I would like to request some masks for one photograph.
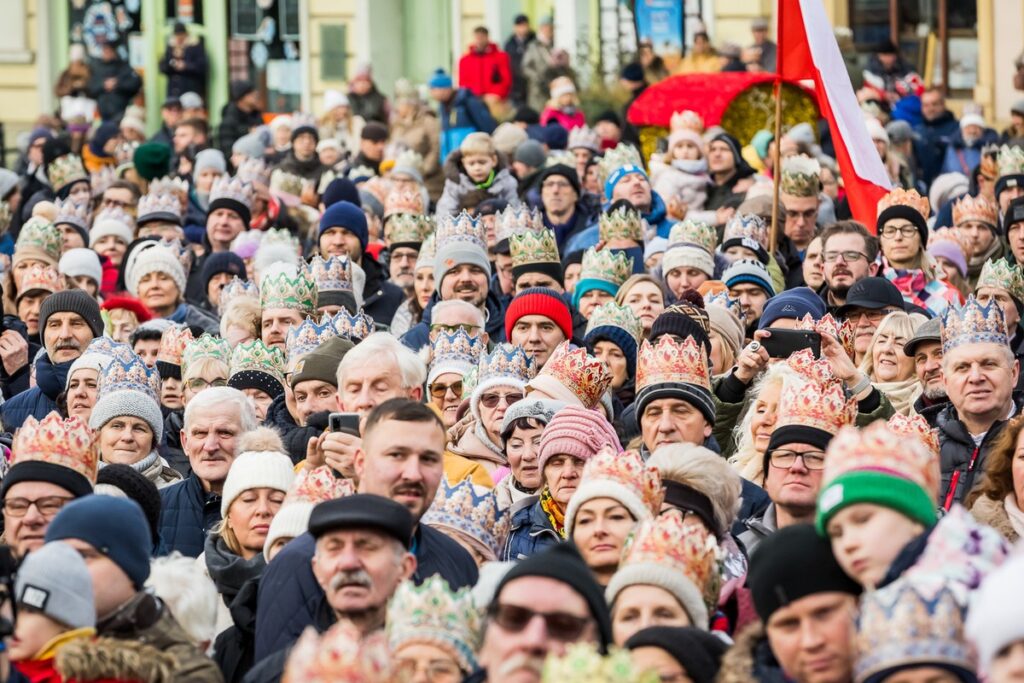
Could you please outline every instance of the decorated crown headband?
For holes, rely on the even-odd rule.
[[[541,676],[540,683],[659,683],[660,677],[653,669],[642,670],[635,664],[628,651],[612,647],[607,654],[602,654],[593,643],[582,643],[570,644],[561,656],[552,655],[545,659]]]
[[[610,482],[622,486],[636,495],[652,518],[660,513],[665,494],[659,471],[645,462],[639,452],[631,450],[619,452],[606,446],[585,463],[580,482],[581,488],[585,483]]]
[[[115,222],[127,226],[129,230],[134,233],[136,225],[135,218],[129,213],[119,206],[113,206],[102,209],[94,217],[94,226],[100,223],[107,222]]]
[[[705,308],[712,306],[717,306],[726,310],[734,314],[741,323],[745,323],[746,317],[741,304],[738,299],[734,299],[729,294],[727,290],[721,292],[708,294],[704,299],[705,304]]]
[[[188,343],[183,351],[181,365],[183,377],[188,374],[188,367],[200,360],[209,358],[220,362],[227,366],[229,365],[232,351],[228,341],[222,338],[214,336],[208,333],[204,333],[198,338]]]
[[[827,449],[822,490],[839,477],[850,472],[870,471],[886,473],[916,483],[933,497],[938,498],[940,479],[939,461],[936,453],[932,451],[919,439],[911,439],[893,430],[886,423],[878,421],[862,429],[851,426],[844,427],[833,437]]]
[[[306,181],[303,177],[286,171],[280,168],[271,171],[269,187],[271,191],[278,193],[295,197],[300,197],[303,191],[303,187]]]
[[[987,304],[981,304],[973,295],[969,295],[967,300],[962,307],[949,306],[943,313],[941,328],[941,335],[943,354],[963,344],[978,343],[992,343],[1009,346],[1009,342],[1003,311],[1000,304],[994,298]]]
[[[297,253],[301,251],[301,241],[297,235],[284,228],[270,228],[264,232],[260,242],[260,247],[269,246],[281,246],[294,249]]]
[[[74,416],[64,419],[54,410],[38,421],[31,415],[27,417],[15,434],[11,448],[12,454],[12,466],[26,461],[38,461],[63,466],[81,475],[91,482],[95,483],[98,464],[97,446],[94,433],[81,418]]]
[[[252,158],[243,162],[237,170],[235,177],[240,181],[247,184],[269,186],[270,182],[270,171],[266,164],[260,159]]]
[[[341,621],[335,624],[321,635],[312,629],[307,629],[296,642],[289,655],[282,680],[310,683],[375,683],[392,680],[391,654],[387,646],[387,640],[383,631],[378,631],[365,636],[350,622]]]
[[[821,182],[820,177],[821,167],[817,160],[801,155],[787,157],[782,164],[782,174],[780,180],[780,189],[782,193],[798,197],[817,197],[821,189]]]
[[[151,180],[148,190],[150,194],[159,194],[168,193],[179,196],[188,192],[188,182],[182,178],[167,176]]]
[[[160,377],[157,369],[149,367],[133,352],[128,348],[124,351],[116,352],[111,355],[111,360],[103,369],[100,374],[97,393],[97,400],[116,391],[129,390],[138,392],[147,396],[155,402],[159,403],[160,389]]]
[[[316,311],[318,290],[315,281],[302,269],[292,277],[284,272],[264,277],[260,285],[260,302],[262,310],[275,309],[285,309],[296,310],[305,315],[311,315]]]
[[[851,359],[855,358],[854,342],[855,334],[854,327],[849,320],[838,321],[828,312],[817,321],[808,313],[798,322],[798,329],[818,332],[820,334],[828,334],[838,340],[846,353]]]
[[[940,447],[937,430],[932,428],[923,416],[916,414],[909,416],[900,413],[896,413],[889,418],[887,423],[890,429],[897,434],[915,438],[922,442],[932,453],[939,455]]]
[[[567,149],[565,150],[551,150],[545,160],[544,164],[544,168],[549,168],[553,166],[559,165],[575,167],[576,160],[573,152]]]
[[[606,150],[598,165],[598,174],[602,187],[613,172],[623,167],[632,166],[643,169],[643,161],[637,149],[627,143],[620,143],[616,147]]]
[[[577,397],[585,408],[592,409],[598,406],[602,397],[612,382],[612,375],[604,362],[589,353],[582,347],[573,347],[567,339],[556,347],[538,374],[551,377],[568,389]]]
[[[1019,175],[1024,174],[1024,148],[1016,145],[1004,145],[999,149],[998,158],[998,172],[1000,177],[1004,176]]]
[[[717,232],[714,227],[705,222],[692,219],[687,219],[672,226],[668,240],[669,246],[680,244],[695,244],[700,246],[710,253],[713,253],[717,245],[718,237]]]
[[[905,206],[910,208],[920,214],[926,221],[930,213],[930,204],[928,198],[920,195],[916,190],[906,190],[902,188],[894,188],[879,200],[876,211],[880,214],[887,209],[896,206]]]
[[[510,205],[498,212],[495,223],[496,238],[499,242],[516,235],[531,231],[535,232],[545,229],[541,214],[536,210],[524,204],[517,203]]]
[[[480,335],[472,336],[463,329],[458,327],[454,332],[440,331],[431,338],[431,367],[450,366],[464,367],[464,372],[479,364],[481,356],[486,351],[486,345]]]
[[[998,206],[983,195],[979,195],[975,197],[966,194],[953,204],[952,213],[954,226],[960,226],[965,223],[972,221],[984,223],[994,228],[998,223]]]
[[[285,355],[278,347],[267,347],[260,338],[252,341],[238,344],[232,352],[230,361],[229,372],[231,376],[241,372],[261,372],[271,376],[283,386],[285,382]]]
[[[230,282],[221,289],[219,305],[221,311],[226,310],[229,303],[237,298],[248,297],[259,301],[260,292],[258,286],[250,280],[243,280],[235,276]]]
[[[764,249],[768,248],[768,228],[763,218],[755,214],[743,214],[737,213],[727,221],[723,235],[723,242],[734,239],[741,240],[745,238],[751,239]]]
[[[19,295],[37,290],[41,290],[49,292],[56,292],[64,289],[63,280],[57,270],[51,266],[45,266],[37,264],[31,266],[28,270],[24,271],[18,289]]]
[[[189,343],[193,341],[193,336],[190,329],[186,326],[171,325],[163,332],[157,358],[157,362],[163,362],[180,367],[185,349]]]
[[[833,435],[843,426],[853,424],[857,413],[857,403],[854,397],[848,395],[841,382],[833,381],[825,384],[819,384],[815,382],[797,383],[787,383],[783,388],[779,401],[777,413],[776,429],[782,426],[800,426],[814,428]]]
[[[319,255],[315,255],[308,266],[313,278],[316,282],[318,293],[342,291],[353,292],[352,271],[352,264],[348,258],[341,256],[333,256],[325,260]]]
[[[52,188],[57,191],[73,182],[89,179],[80,157],[73,154],[65,154],[54,159],[47,167],[46,172]]]
[[[178,197],[169,193],[163,193],[155,194],[151,192],[140,197],[137,213],[140,221],[153,217],[168,217],[180,223],[183,217],[181,203]]]
[[[395,163],[392,172],[394,174],[394,169],[409,168],[418,169],[422,168],[424,160],[422,155],[414,150],[410,149],[405,149],[395,157]]]
[[[33,216],[23,224],[15,244],[15,251],[23,249],[38,249],[44,252],[55,261],[59,261],[62,245],[62,239],[61,234],[54,224],[39,216]]]
[[[670,119],[670,131],[683,130],[690,130],[699,134],[703,134],[705,126],[703,118],[697,113],[691,110],[685,110],[681,111],[673,112]]]
[[[89,182],[91,191],[93,197],[101,197],[107,189],[109,189],[118,178],[116,170],[113,166],[106,165],[95,171],[90,173]]]
[[[683,383],[690,384],[710,390],[710,379],[707,355],[703,347],[691,336],[679,342],[675,341],[671,335],[663,335],[655,345],[646,340],[641,343],[637,359],[636,386],[637,390],[653,385],[669,383]]]
[[[1024,302],[1024,275],[1020,266],[1010,262],[1008,258],[989,260],[984,263],[975,288],[976,293],[983,287],[990,287],[1005,290],[1015,301]]]
[[[434,222],[431,216],[413,213],[393,213],[388,219],[384,228],[386,240],[390,246],[409,244],[422,244],[434,230]]]
[[[287,361],[289,370],[294,369],[295,363],[302,357],[316,350],[319,346],[333,338],[338,336],[329,318],[325,316],[323,320],[318,322],[313,318],[307,316],[304,321],[297,325],[290,325],[286,334],[285,344],[287,352]]]
[[[334,330],[336,335],[358,342],[364,339],[374,332],[375,326],[374,319],[361,309],[355,314],[349,313],[347,309],[343,308],[332,316],[324,316],[321,323],[329,323]]]
[[[597,154],[601,149],[601,143],[599,135],[592,128],[585,126],[578,126],[569,131],[569,135],[567,145],[567,150],[573,150],[577,148],[586,148]]]
[[[825,385],[837,381],[833,373],[828,360],[815,358],[811,349],[803,349],[793,353],[785,362],[797,373],[804,382],[809,382],[819,385]]]
[[[632,240],[642,244],[644,240],[644,220],[639,212],[627,206],[621,206],[613,211],[601,213],[598,218],[599,230],[599,238],[604,241],[623,240]]]
[[[508,239],[513,267],[524,266],[541,263],[560,263],[558,248],[555,233],[545,228],[538,231],[529,231],[513,235]]]
[[[629,306],[620,306],[614,301],[609,301],[594,309],[591,313],[586,329],[585,335],[589,336],[591,332],[602,327],[613,327],[624,330],[637,342],[643,337],[643,324]]]
[[[476,246],[486,251],[487,245],[486,224],[464,211],[459,214],[440,217],[435,232],[438,250],[445,245],[457,242],[465,242]]]
[[[56,199],[54,202],[57,208],[57,216],[54,222],[54,225],[68,224],[73,225],[87,231],[89,227],[89,208],[87,203],[76,204],[70,197],[64,200]]]
[[[478,367],[477,380],[478,384],[492,379],[509,377],[527,383],[536,373],[536,367],[533,361],[521,347],[506,343],[496,344],[491,353],[483,353]]]
[[[436,240],[435,233],[430,233],[423,241],[420,246],[415,267],[416,271],[422,268],[427,268],[434,269],[436,254]]]
[[[328,466],[323,465],[313,469],[302,468],[296,475],[291,486],[286,494],[283,506],[298,503],[310,503],[315,504],[344,497],[355,492],[351,480],[336,476]]]
[[[388,219],[393,216],[403,214],[423,215],[427,208],[424,203],[424,193],[417,187],[402,186],[392,189],[387,195],[384,205],[384,217]]]
[[[632,274],[633,266],[633,259],[624,252],[610,249],[597,250],[592,246],[584,252],[580,274],[580,280],[592,279],[612,283],[617,287],[622,285]]]
[[[507,510],[501,509],[496,496],[492,490],[477,486],[468,478],[454,485],[450,484],[445,476],[442,481],[434,501],[423,517],[423,523],[442,530],[458,532],[472,542],[484,556],[491,560],[497,559],[510,529],[510,517]]]
[[[232,177],[224,175],[215,180],[211,188],[209,198],[211,203],[219,199],[234,201],[251,210],[253,194],[251,185],[236,177]]]

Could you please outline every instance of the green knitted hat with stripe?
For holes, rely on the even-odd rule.
[[[822,489],[818,499],[816,526],[820,535],[825,536],[828,521],[843,508],[860,503],[872,503],[892,509],[927,527],[933,526],[937,522],[936,501],[920,485],[910,480],[886,472],[860,471],[841,475]]]

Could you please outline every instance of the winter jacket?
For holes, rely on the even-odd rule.
[[[512,76],[512,87],[510,93],[510,98],[514,106],[521,106],[526,104],[528,81],[523,72],[522,66],[524,56],[529,46],[536,38],[536,34],[531,30],[522,40],[513,32],[502,47],[509,57]]]
[[[141,90],[142,81],[137,72],[125,61],[116,56],[112,61],[93,60],[90,64],[90,79],[85,93],[97,101],[98,110],[103,121],[115,121],[121,118],[132,99]],[[109,78],[116,79],[115,87],[109,91],[105,89],[104,82]]]
[[[29,342],[28,355],[28,362],[12,374],[8,374],[1,361],[0,364],[0,383],[3,399],[8,400],[30,388],[31,361],[39,351],[39,346],[32,343],[27,332],[27,326],[16,315],[3,314],[3,330],[15,330]]]
[[[159,490],[161,501],[161,508],[158,526],[161,539],[161,547],[157,554],[161,556],[177,551],[188,557],[198,557],[203,551],[206,537],[221,519],[220,507],[222,498],[219,494],[205,491],[199,478],[193,473],[187,479]]]
[[[448,433],[450,441],[448,447],[448,452],[473,462],[485,468],[490,475],[494,475],[496,470],[507,466],[507,460],[503,452],[493,450],[482,435],[478,427],[479,423],[470,413],[450,429]]]
[[[246,112],[240,109],[235,102],[230,102],[223,107],[221,114],[221,122],[218,128],[217,141],[218,146],[224,154],[226,158],[230,158],[232,146],[237,139],[249,133],[252,128],[263,125],[262,114],[258,111]]]
[[[172,43],[168,45],[162,58],[159,63],[159,71],[167,77],[167,98],[179,97],[185,92],[195,92],[205,99],[206,95],[206,80],[208,68],[207,56],[203,45],[198,38],[189,38],[181,48]],[[184,63],[177,67],[171,65],[171,60],[180,60]]]
[[[675,221],[668,217],[666,205],[660,195],[653,191],[651,191],[652,203],[650,209],[642,215],[647,224],[657,232],[657,236],[667,238]],[[565,251],[560,253],[568,254],[596,246],[599,240],[599,227],[597,221],[598,216],[591,217],[591,225],[568,241]],[[642,273],[644,268],[642,257],[639,264],[634,263],[634,269],[639,265]]]
[[[219,634],[215,640],[213,658],[222,672],[226,683],[240,683],[253,665],[257,602],[259,579],[252,579],[244,584],[229,606],[230,612],[234,625]]]
[[[502,298],[494,289],[490,289],[485,303],[486,313],[485,329],[492,343],[498,343],[505,340],[504,325],[504,310],[500,302]],[[400,339],[403,344],[416,351],[429,344],[429,330],[433,306],[439,301],[439,297],[435,294],[423,312],[420,322],[412,326]]]
[[[540,124],[545,127],[553,120],[567,130],[571,130],[574,128],[586,126],[585,116],[582,110],[577,108],[571,107],[567,109],[561,109],[548,106],[542,112],[540,118]]]
[[[173,657],[175,662],[171,680],[182,683],[221,683],[224,679],[214,662],[201,653],[175,619],[162,601],[144,590],[119,608],[117,612],[97,622],[97,630],[100,636],[126,641],[136,641],[153,647]]]
[[[440,145],[441,125],[436,113],[424,105],[419,105],[410,118],[402,119],[395,117],[391,124],[391,140],[421,155],[423,160],[420,170],[431,198],[435,200],[439,197],[445,180],[441,169]]]
[[[770,647],[764,627],[760,622],[755,622],[737,636],[733,645],[725,654],[722,660],[716,683],[786,683],[790,680],[783,673]]]
[[[366,276],[363,292],[363,311],[373,318],[375,323],[386,326],[390,325],[395,313],[405,298],[403,289],[387,279],[384,269],[369,253],[365,253],[360,264]]]
[[[531,556],[549,547],[566,540],[555,531],[539,501],[518,511],[512,517],[510,530],[505,543],[500,560],[505,561],[517,561]]]
[[[27,681],[34,683],[80,683],[86,681],[93,683],[135,683],[139,681],[150,683],[168,683],[172,682],[175,661],[172,656],[146,644],[108,638],[94,638],[94,629],[84,628],[64,632],[44,646],[39,657],[14,663],[12,667],[21,677],[11,677],[10,682]]]
[[[281,170],[300,177],[313,183],[314,187],[319,187],[321,177],[327,169],[319,160],[316,155],[307,160],[301,160],[296,157],[293,150],[289,150],[281,162],[276,166]]]
[[[167,318],[176,323],[186,325],[190,327],[195,326],[212,335],[219,336],[220,332],[220,320],[210,313],[197,306],[187,303],[180,303],[178,308]]]
[[[986,128],[981,138],[969,145],[963,138],[962,131],[958,129],[950,139],[942,164],[941,173],[958,172],[970,177],[976,167],[980,164],[983,147],[998,143],[998,134],[990,128]]]
[[[459,213],[461,200],[467,195],[483,190],[492,198],[502,199],[509,203],[515,202],[518,198],[518,183],[506,167],[500,162],[494,170],[494,178],[486,188],[479,185],[464,172],[462,165],[462,150],[455,150],[445,159],[444,166],[445,183],[442,195],[436,204],[435,212],[440,217]]]
[[[365,122],[376,121],[387,124],[389,116],[389,109],[386,97],[377,89],[376,85],[372,84],[370,90],[364,94],[359,94],[349,91],[348,96],[350,108],[354,116],[360,116]]]
[[[498,124],[484,103],[468,89],[460,88],[454,92],[450,102],[440,104],[439,117],[441,125],[440,154],[439,163],[443,163],[451,152],[457,150],[463,139],[473,132],[493,133]]]
[[[56,397],[65,390],[67,374],[73,361],[52,364],[47,354],[42,354],[36,362],[36,386],[15,396],[0,406],[0,417],[4,430],[12,433],[22,426],[26,418],[31,415],[39,421],[52,411],[57,410]]]
[[[317,614],[323,612],[325,597],[312,572],[311,561],[316,543],[310,534],[306,533],[289,542],[266,568],[259,586],[256,619],[255,661],[260,660],[291,645],[308,625],[317,625]],[[436,573],[447,581],[452,590],[475,585],[478,578],[478,569],[470,555],[456,542],[441,532],[420,523],[414,533],[412,550],[417,559],[417,568],[412,578],[417,585]]]
[[[171,411],[161,408],[165,415],[164,422],[164,443],[158,449],[161,455],[170,467],[180,474],[184,479],[191,475],[191,465],[182,448],[180,432],[183,428],[183,410]]]
[[[554,232],[559,251],[563,256],[572,253],[566,250],[566,244],[574,237],[585,230],[594,218],[594,213],[586,208],[582,202],[578,202],[574,212],[567,222],[560,224],[551,223],[545,211],[542,216],[545,226]]]
[[[550,96],[549,86],[550,80],[546,78],[546,72],[551,64],[552,45],[538,39],[532,41],[526,48],[523,55],[521,68],[524,77],[527,82],[527,104],[538,113],[542,110]]]
[[[468,89],[477,96],[494,95],[501,99],[508,98],[512,85],[511,65],[509,55],[503,51],[495,43],[489,43],[482,51],[478,51],[475,47],[471,47],[459,60],[459,87]]]
[[[975,520],[998,531],[1009,544],[1016,544],[1020,537],[1016,530],[1012,525],[1005,506],[1005,502],[1001,500],[997,501],[992,499],[985,495],[980,495],[969,510]]]

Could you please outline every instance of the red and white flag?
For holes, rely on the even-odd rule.
[[[868,131],[832,28],[825,14],[822,0],[778,0],[778,40],[777,65],[781,79],[813,80],[820,110],[830,128],[840,170],[853,216],[874,234],[876,226],[877,202],[892,188],[887,173]]]

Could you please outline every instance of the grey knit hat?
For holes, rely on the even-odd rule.
[[[134,296],[138,296],[138,286],[141,279],[146,275],[153,272],[163,272],[170,276],[178,287],[179,293],[183,299],[186,288],[186,275],[183,265],[174,252],[167,247],[157,244],[140,252],[132,261],[126,275],[128,290]]]
[[[20,607],[29,607],[72,629],[95,627],[96,619],[92,580],[87,566],[79,553],[66,543],[59,541],[53,541],[28,554],[18,570],[15,585],[16,604]]]
[[[122,389],[100,396],[93,407],[89,420],[89,427],[97,431],[114,418],[128,416],[136,417],[145,421],[151,428],[153,432],[153,450],[162,442],[163,434],[163,417],[159,404],[151,397],[145,393],[131,389]]]
[[[39,329],[45,329],[49,317],[55,313],[68,312],[79,314],[89,326],[94,336],[102,336],[104,329],[104,325],[99,306],[95,299],[83,290],[76,289],[56,292],[46,297],[41,306],[39,318]]]
[[[509,406],[503,418],[501,429],[503,434],[509,429],[514,421],[523,418],[530,418],[547,425],[557,411],[569,404],[553,399],[524,399]]]
[[[475,265],[482,269],[487,275],[489,281],[491,276],[491,266],[486,252],[483,248],[472,242],[463,240],[449,240],[438,246],[435,258],[434,273],[436,291],[440,294],[443,280],[449,271],[455,269],[458,265],[465,264]]]
[[[227,165],[224,155],[220,150],[212,149],[205,149],[197,153],[193,165],[193,177],[198,177],[203,170],[215,170],[224,175],[227,171]]]

